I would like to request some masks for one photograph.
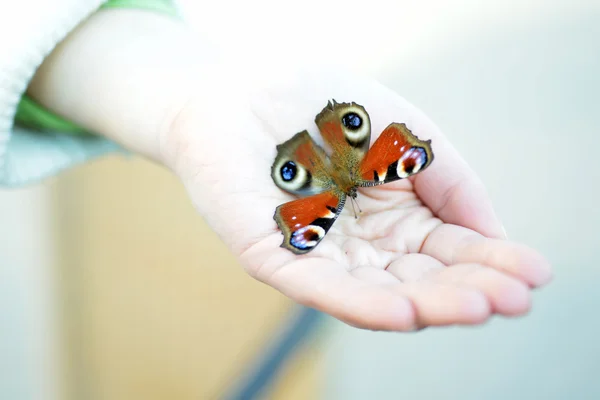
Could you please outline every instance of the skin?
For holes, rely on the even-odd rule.
[[[32,97],[46,107],[172,170],[185,186],[198,211],[226,243],[250,276],[276,289],[297,302],[320,310],[356,327],[375,330],[410,331],[430,326],[484,323],[491,315],[518,316],[530,311],[532,290],[550,282],[553,273],[543,256],[525,245],[508,241],[482,183],[435,124],[402,97],[372,79],[314,62],[310,65],[278,65],[273,62],[208,62],[189,49],[198,48],[197,39],[180,23],[153,13],[133,10],[110,10],[97,13],[73,32],[43,63],[27,91]],[[294,198],[273,185],[269,172],[276,154],[275,146],[306,128],[320,144],[313,118],[332,97],[339,101],[356,101],[365,107],[372,120],[372,143],[389,122],[404,122],[422,140],[431,139],[436,161],[427,169],[411,179],[359,190],[357,199],[363,212],[357,221],[349,204],[321,244],[306,256],[297,256],[279,247],[283,237],[272,218],[275,207]]]

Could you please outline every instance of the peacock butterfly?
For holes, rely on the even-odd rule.
[[[305,197],[282,204],[276,208],[274,219],[284,236],[282,247],[296,254],[305,254],[314,249],[325,236],[343,209],[347,197],[356,199],[358,187],[369,187],[387,183],[412,176],[428,167],[434,159],[430,140],[421,141],[402,123],[392,123],[388,125],[370,148],[371,125],[369,115],[362,106],[355,103],[337,103],[334,99],[316,116],[315,121],[324,140],[331,150],[330,156],[314,141],[306,130],[298,133],[287,141],[277,146],[277,155],[271,169],[271,175],[275,184],[284,191]]]

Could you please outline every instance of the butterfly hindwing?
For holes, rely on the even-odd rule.
[[[278,187],[290,193],[304,195],[316,194],[327,190],[331,185],[331,179],[329,165],[329,160],[323,149],[315,143],[307,131],[302,131],[293,136],[291,139],[277,146],[277,155],[271,169],[271,175],[273,180]]]
[[[430,140],[423,141],[419,139],[408,129],[404,123],[392,123],[385,129],[367,152],[360,165],[360,186],[373,186],[407,178],[422,171],[430,165],[434,158]]]
[[[275,213],[274,218],[284,236],[284,239],[281,247],[286,248],[296,254],[303,254],[307,253],[316,247],[325,236],[339,215],[344,206],[346,196],[342,192],[331,190],[322,193],[299,199],[278,206]]]

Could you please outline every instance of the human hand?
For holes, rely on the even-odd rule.
[[[251,70],[252,60],[235,59],[235,71],[229,73],[220,63],[204,69],[205,61],[191,50],[197,40],[173,19],[137,10],[109,10],[93,15],[58,46],[39,69],[27,91],[43,105],[88,129],[110,138],[133,151],[165,164],[182,179],[200,213],[233,251],[249,274],[302,304],[324,311],[343,321],[362,328],[405,331],[435,325],[483,323],[493,313],[509,316],[525,314],[530,306],[530,290],[551,280],[550,268],[542,256],[528,247],[504,240],[503,231],[480,181],[430,119],[395,93],[373,81],[317,65],[317,69],[278,67],[260,58],[259,69]],[[390,122],[406,123],[409,129],[422,140],[431,139],[435,160],[428,169],[409,179],[359,191],[358,201],[364,213],[356,221],[348,206],[318,247],[305,256],[297,256],[280,247],[283,237],[272,217],[277,206],[294,198],[275,186],[269,173],[276,154],[275,146],[307,128],[320,143],[313,117],[333,98],[340,102],[354,101],[364,106],[370,115],[372,127],[371,143]]]
[[[531,306],[531,290],[550,282],[551,272],[547,261],[535,251],[523,245],[505,240],[505,234],[480,181],[436,126],[422,113],[393,92],[374,81],[334,70],[304,71],[268,76],[246,91],[217,79],[201,95],[192,97],[182,109],[162,139],[163,160],[182,179],[198,210],[234,253],[251,276],[273,287],[299,303],[321,310],[351,325],[366,329],[406,331],[439,325],[484,323],[492,314],[512,316],[525,314]],[[364,106],[372,120],[372,143],[390,122],[403,122],[422,140],[431,139],[435,160],[428,169],[408,179],[371,188],[361,188],[357,199],[363,212],[357,221],[349,206],[344,210],[322,242],[310,253],[299,257],[280,247],[283,237],[272,217],[276,207],[295,198],[276,187],[269,174],[276,152],[274,147],[305,128],[321,144],[313,118],[331,98],[344,102],[354,101]]]

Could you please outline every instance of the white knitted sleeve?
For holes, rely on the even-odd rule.
[[[51,134],[37,134],[28,130],[14,127],[14,118],[18,104],[36,70],[48,54],[79,24],[99,8],[106,0],[7,0],[0,8],[0,185],[15,186],[34,182],[95,155],[98,155],[117,147],[100,138],[78,138],[71,135]]]

